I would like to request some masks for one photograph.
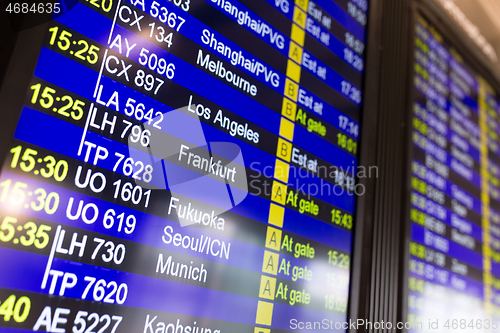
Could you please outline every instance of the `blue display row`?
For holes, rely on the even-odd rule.
[[[434,184],[428,181],[427,177],[421,177],[421,175],[415,172],[413,172],[414,175],[427,182],[432,185],[440,184],[436,187],[450,198],[456,200],[465,206],[468,210],[473,211],[480,215],[482,214],[482,204],[480,200],[472,195],[466,190],[456,185],[448,180],[437,175],[434,176],[439,177],[438,182],[434,182]],[[429,173],[427,168],[415,160],[411,163],[415,163],[419,168],[423,168],[430,176],[433,173]]]
[[[415,241],[428,246],[431,248],[444,253],[450,256],[477,268],[483,271],[483,265],[482,254],[466,248],[421,226],[412,222],[411,227],[411,239]]]
[[[440,162],[451,168],[455,172],[463,178],[478,188],[480,188],[480,176],[478,172],[472,169],[460,162],[447,151],[440,147],[429,139],[418,132],[414,131],[413,134],[413,142],[415,143],[416,149],[420,148],[421,150],[435,158]]]
[[[41,292],[45,294],[59,294],[75,299],[81,299],[89,282],[84,280],[94,278],[98,280],[115,281],[119,286],[126,285],[128,292],[124,298],[125,291],[116,296],[125,299],[122,304],[139,308],[196,316],[200,316],[199,309],[192,304],[192,299],[202,299],[206,301],[213,301],[219,304],[238,304],[238,307],[223,306],[204,307],[202,316],[206,318],[228,321],[251,325],[255,323],[258,299],[249,297],[226,293],[194,286],[186,285],[139,275],[99,268],[83,264],[74,265],[69,262],[55,258],[50,267],[49,282],[54,281],[55,277],[59,272],[74,274],[77,278],[73,287],[62,288],[61,284],[56,280],[54,290],[51,290],[52,282],[42,289],[41,285],[47,266],[47,258],[39,255],[8,249],[3,249],[5,255],[0,258],[0,263],[6,267],[30,267],[30,278],[27,282],[25,278],[26,271],[21,269],[10,271],[10,274],[1,274],[0,279],[0,287],[31,292]],[[272,327],[283,329],[289,329],[290,325],[288,318],[296,318],[303,321],[313,320],[320,321],[326,316],[335,321],[342,321],[344,316],[331,313],[327,315],[323,312],[289,306],[284,304],[274,303]],[[169,302],[158,301],[158,295],[168,295]]]
[[[411,272],[411,275],[430,282],[461,292],[480,298],[484,298],[484,286],[482,282],[457,274],[435,265],[430,264],[417,258],[411,257],[411,260],[418,266],[422,267],[422,270],[415,270]]]

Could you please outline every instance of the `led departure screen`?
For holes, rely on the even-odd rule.
[[[296,0],[96,0],[82,0],[47,24],[45,38],[38,59],[22,106],[14,137],[10,144],[0,178],[0,324],[2,332],[46,331],[51,332],[171,332],[179,333],[224,332],[279,332],[305,328],[310,322],[321,322],[336,331],[346,331],[337,325],[347,319],[357,158],[367,7],[367,0]]]
[[[409,293],[409,321],[423,323],[423,330],[436,331],[437,325],[429,327],[429,318],[434,324],[439,319],[439,330],[479,331],[497,329],[499,324],[491,321],[500,317],[500,161],[499,121],[500,111],[498,100],[490,86],[450,43],[424,17],[418,16],[416,21],[415,36],[413,85],[411,187],[411,229]]]

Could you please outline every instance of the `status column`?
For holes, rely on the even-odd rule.
[[[480,158],[481,192],[482,214],[483,261],[483,272],[484,294],[486,314],[492,314],[493,307],[491,302],[492,294],[492,289],[491,260],[492,250],[490,246],[490,208],[489,188],[488,149],[488,135],[486,95],[486,90],[488,87],[484,81],[480,79],[479,82],[479,94],[478,98],[479,106],[479,125],[481,130],[480,143]]]
[[[287,193],[287,186],[289,174],[292,145],[295,127],[294,123],[297,109],[302,57],[305,35],[306,13],[309,0],[296,0],[295,3],[289,50],[282,108],[282,116],[280,124],[278,143],[271,196],[272,203],[270,205],[265,247],[259,296],[262,300],[258,301],[256,320],[256,325],[271,326],[274,304],[268,301],[274,301],[276,291],[276,279],[279,263],[279,254],[281,242]],[[255,327],[254,333],[270,333],[270,328]]]

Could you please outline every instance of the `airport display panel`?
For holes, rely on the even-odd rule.
[[[278,332],[298,330],[346,332],[347,317],[356,197],[356,177],[364,69],[368,1],[364,0],[82,0],[50,5],[54,19],[42,26],[46,31],[42,47],[30,50],[39,54],[29,84],[20,88],[25,96],[23,104],[3,112],[19,113],[15,134],[9,144],[0,177],[0,325],[2,332],[42,331],[83,333],[148,332]],[[14,12],[33,9],[12,1],[6,9]]]
[[[411,205],[408,218],[411,224],[409,249],[408,312],[408,322],[423,325],[412,327],[411,332],[455,330],[476,331],[497,330],[499,325],[500,293],[500,182],[499,100],[492,83],[487,81],[471,61],[427,18],[419,12],[415,21],[411,128],[411,196],[407,198]]]

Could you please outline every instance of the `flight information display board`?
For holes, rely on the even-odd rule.
[[[368,3],[364,0],[189,0],[82,0],[49,22],[39,55],[22,107],[8,112],[20,112],[19,120],[2,169],[0,182],[0,324],[2,332],[42,331],[83,333],[146,332],[277,332],[309,328],[319,332],[318,322],[334,331],[345,331],[349,291],[355,185]],[[11,10],[23,10],[24,4],[12,4]]]
[[[497,94],[457,49],[423,16],[418,15],[415,24],[413,76],[411,177],[411,208],[409,212],[411,223],[409,277],[408,321],[423,324],[422,328],[416,327],[411,331],[493,331],[499,328],[500,308],[500,189],[500,107]]]

